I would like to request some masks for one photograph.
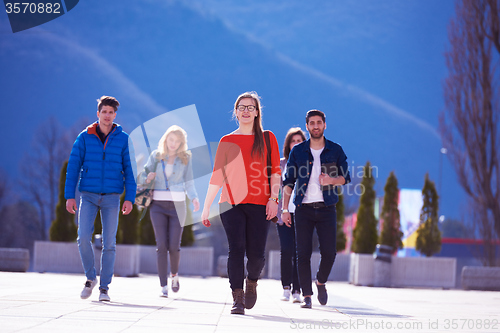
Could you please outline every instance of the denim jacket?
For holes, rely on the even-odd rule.
[[[185,192],[190,200],[198,197],[194,184],[192,166],[192,160],[190,157],[187,165],[183,164],[180,158],[176,157],[174,161],[172,174],[168,178],[168,190],[175,192]],[[165,173],[164,174],[162,163],[156,158],[157,150],[154,150],[149,157],[144,169],[146,177],[151,172],[155,172],[156,176],[154,180],[154,190],[166,190]],[[156,170],[154,169],[156,163]]]
[[[300,207],[307,189],[314,159],[310,147],[310,139],[294,146],[291,152],[287,163],[285,179],[283,185],[295,188],[295,197],[294,204],[298,207]],[[338,176],[343,176],[345,179],[345,184],[349,183],[351,180],[348,168],[347,158],[341,146],[325,138],[325,146],[320,156],[321,165],[336,163]],[[335,205],[338,201],[338,195],[332,186],[329,189],[323,190],[323,195],[325,206]]]

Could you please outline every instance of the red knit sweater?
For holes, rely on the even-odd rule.
[[[256,156],[252,157],[251,152],[254,141],[254,135],[229,134],[221,138],[217,150],[215,159],[214,168],[210,181],[211,184],[223,187],[219,203],[228,202],[231,204],[253,204],[266,205],[270,196],[269,185],[267,174],[267,147],[264,140],[265,149],[262,158]],[[269,136],[271,145],[271,173],[281,175],[279,148],[276,138],[271,131]],[[228,181],[224,181],[224,174],[226,175]]]

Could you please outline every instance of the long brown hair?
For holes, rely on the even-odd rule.
[[[176,125],[173,125],[167,129],[167,130],[161,138],[158,145],[158,152],[156,158],[159,160],[164,159],[168,153],[167,139],[170,134],[175,134],[181,142],[176,152],[176,154],[184,165],[187,165],[191,154],[187,149],[188,148],[187,143],[187,133],[181,127]]]
[[[252,157],[257,156],[262,159],[264,155],[264,141],[263,137],[262,114],[262,108],[260,102],[260,96],[254,91],[246,92],[238,96],[238,97],[234,105],[233,117],[236,117],[236,113],[237,107],[241,99],[246,98],[251,98],[255,101],[257,113],[257,115],[254,119],[253,128],[254,138],[254,142],[252,148],[251,155]]]
[[[285,138],[283,150],[283,155],[287,161],[291,150],[290,145],[293,136],[297,135],[301,135],[303,141],[307,141],[306,140],[305,132],[299,127],[293,127],[288,130],[288,131]]]

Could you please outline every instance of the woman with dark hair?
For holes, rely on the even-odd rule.
[[[283,296],[280,300],[289,301],[291,295],[294,303],[301,303],[299,278],[298,277],[297,262],[294,219],[295,205],[290,201],[288,210],[291,216],[291,226],[285,225],[281,219],[280,213],[277,225],[277,229],[280,241],[280,252],[281,280],[283,288]],[[285,174],[287,162],[292,148],[297,144],[306,140],[305,132],[299,127],[295,127],[289,129],[285,138],[283,150],[284,157],[280,159],[280,167],[283,175]],[[278,209],[281,210],[281,201]]]
[[[265,263],[265,249],[267,236],[270,224],[269,220],[277,216],[280,177],[281,173],[279,165],[279,150],[276,138],[272,132],[268,131],[264,132],[262,126],[262,112],[259,96],[254,92],[247,92],[239,96],[234,104],[233,115],[237,119],[238,127],[235,131],[221,138],[216,154],[214,168],[205,200],[202,216],[202,221],[206,228],[210,226],[209,216],[211,204],[222,186],[222,191],[219,203],[219,210],[221,219],[228,241],[229,249],[227,266],[230,285],[233,296],[232,314],[244,314],[245,310],[253,307],[257,298],[256,290],[257,282]],[[244,257],[248,259],[246,267],[247,272],[245,292],[243,290],[245,276]],[[271,156],[269,169],[268,166],[268,151]],[[270,185],[268,178],[268,170],[270,174]]]
[[[187,146],[187,135],[184,129],[176,125],[169,127],[160,140],[157,149],[152,152],[144,168],[147,176],[146,183],[154,181],[153,201],[150,206],[150,215],[157,246],[157,266],[161,287],[161,297],[168,297],[168,260],[170,256],[170,266],[172,282],[171,287],[173,292],[177,292],[180,288],[178,272],[180,261],[180,246],[183,229],[186,217],[186,194],[193,203],[195,212],[199,210],[200,205],[194,184],[192,168],[191,154]]]

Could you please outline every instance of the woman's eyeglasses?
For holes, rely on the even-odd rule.
[[[242,112],[246,110],[244,109],[248,109],[249,112],[252,112],[256,110],[256,107],[253,105],[238,105],[237,108],[237,110]]]

